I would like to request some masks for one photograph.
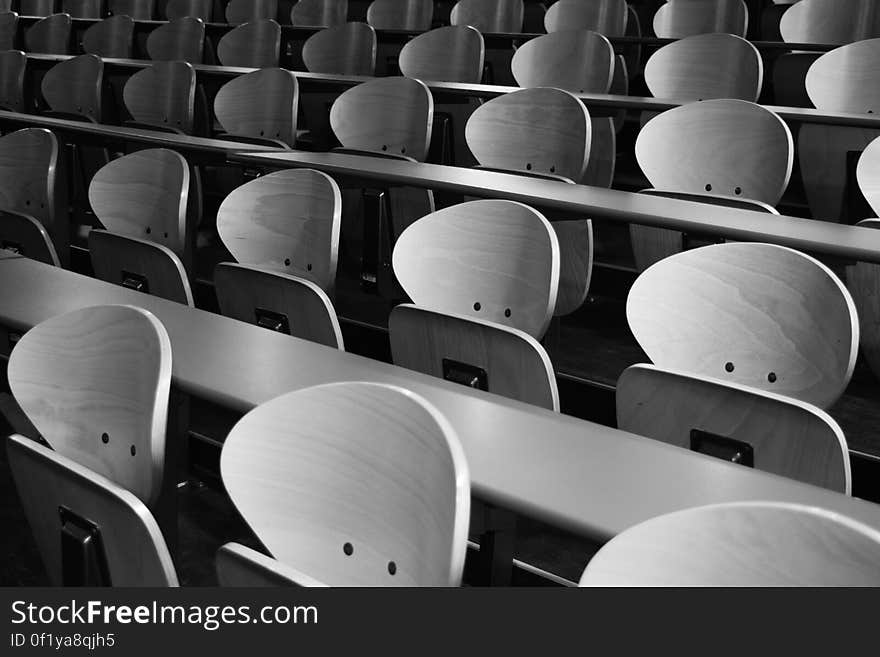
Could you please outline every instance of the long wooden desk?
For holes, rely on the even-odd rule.
[[[589,218],[640,224],[747,241],[769,242],[809,252],[814,252],[855,260],[880,263],[880,231],[827,222],[734,209],[615,190],[536,179],[511,174],[424,163],[416,163],[331,152],[280,151],[275,153],[240,153],[229,156],[232,162],[271,169],[292,168],[314,168],[339,178],[354,181],[380,181],[384,184],[428,188],[479,197],[516,200],[539,208]]]
[[[743,500],[778,500],[829,508],[880,528],[880,506],[595,424],[564,416],[375,361],[342,352],[31,261],[9,252],[0,251],[0,325],[22,332],[57,314],[100,304],[134,304],[153,312],[167,329],[173,349],[173,382],[183,391],[242,412],[287,391],[333,381],[360,380],[394,383],[424,396],[448,418],[458,434],[468,460],[475,494],[488,502],[503,506],[599,541],[606,540],[630,526],[657,515],[698,505]]]

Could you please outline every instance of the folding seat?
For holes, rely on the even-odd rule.
[[[296,26],[319,27],[326,28],[340,26],[347,22],[348,12],[348,0],[300,0],[293,5],[290,12],[291,23]]]
[[[108,0],[108,8],[111,15],[126,15],[135,20],[153,20],[155,13],[155,0]]]
[[[470,504],[470,478],[463,450],[451,425],[430,403],[408,390],[374,383],[349,382],[324,385],[290,392],[255,408],[237,423],[224,442],[220,466],[224,485],[234,504],[271,556],[232,543],[222,547],[216,560],[220,585],[375,586],[459,586],[465,559]],[[292,493],[296,490],[309,490],[307,496]]]
[[[278,66],[280,53],[281,27],[277,22],[271,19],[261,19],[239,25],[225,34],[217,44],[217,55],[221,65],[235,67],[266,68]]]
[[[107,18],[87,29],[83,36],[83,51],[104,58],[131,58],[133,49],[134,20],[130,15],[118,14]]]
[[[205,35],[205,25],[201,19],[192,17],[182,17],[173,20],[152,30],[147,38],[146,49],[150,59],[165,61],[182,61],[197,65],[203,61]]]
[[[450,14],[450,25],[470,26],[482,33],[522,33],[524,9],[523,0],[459,0],[453,7]]]
[[[374,28],[380,30],[405,30],[423,32],[429,30],[432,25],[434,5],[433,0],[373,0],[367,11],[367,22]]]
[[[42,19],[30,27],[25,34],[25,42],[28,53],[53,54],[68,54],[70,46],[71,26],[71,17],[67,14],[54,14]]]
[[[239,25],[253,21],[269,19],[276,20],[278,17],[278,11],[277,0],[229,0],[226,6],[225,15],[227,23],[234,25]]]
[[[321,30],[309,37],[303,45],[302,57],[308,72],[326,74],[371,76],[375,73],[377,43],[375,30],[365,23],[351,22]]]
[[[663,38],[682,38],[699,34],[716,33],[726,33],[745,37],[748,24],[748,10],[744,0],[670,0],[660,6],[654,16],[653,27],[656,36]]]

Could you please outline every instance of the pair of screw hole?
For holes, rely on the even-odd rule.
[[[480,311],[482,307],[480,303],[476,302],[473,306],[474,310],[479,312]],[[508,307],[504,312],[505,316],[509,318],[511,315],[511,311]]]
[[[109,444],[109,434],[105,432],[101,436],[101,440],[103,444]],[[130,453],[133,457],[136,455],[136,446],[131,444],[130,449]]]
[[[343,547],[344,554],[347,556],[352,556],[354,549],[352,543],[346,542]],[[393,560],[387,563],[387,568],[390,575],[395,575],[397,569],[396,564]]]
[[[768,382],[775,383],[777,379],[775,372],[769,372],[767,378]],[[735,367],[732,362],[727,362],[725,365],[725,370],[729,373],[734,371]]]
[[[735,195],[741,195],[742,191],[741,187],[736,187],[734,190]],[[706,184],[704,189],[708,192],[712,191],[713,188],[711,184]]]

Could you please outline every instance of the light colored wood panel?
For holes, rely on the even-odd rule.
[[[372,76],[375,70],[377,43],[375,30],[365,23],[351,22],[339,26],[326,29],[311,35],[303,45],[302,57],[307,69],[313,73],[344,75],[359,75]]]
[[[859,187],[875,214],[880,215],[880,136],[876,136],[866,145],[859,159],[856,170],[856,176]]]
[[[420,81],[401,77],[378,78],[358,85],[342,93],[333,104],[330,113],[330,121],[334,134],[344,147],[365,150],[379,151],[408,156],[420,161],[425,160],[430,143],[433,114],[433,98],[427,86]]]
[[[126,15],[135,20],[152,20],[155,16],[155,0],[108,0],[108,7],[111,14],[116,15]]]
[[[672,38],[676,39],[701,34],[720,32],[745,37],[748,23],[748,10],[743,0],[670,0],[660,6],[654,16],[653,25],[654,33],[661,38]]]
[[[369,6],[367,12],[367,22],[376,29],[385,30],[407,30],[421,32],[429,30],[432,24],[434,5],[433,0],[374,0]]]
[[[13,50],[15,46],[15,40],[18,24],[18,15],[13,12],[0,13],[0,51],[4,51]]]
[[[847,494],[851,493],[851,475],[847,443],[839,426],[828,414],[813,405],[748,387],[673,371],[659,369],[649,365],[634,365],[623,372],[616,385],[617,424],[620,429],[691,450],[691,430],[698,430],[745,443],[752,448],[755,468]]]
[[[226,316],[253,324],[258,323],[257,310],[267,311],[284,316],[287,320],[290,335],[338,349],[344,349],[342,334],[333,304],[325,292],[315,283],[310,280],[276,271],[231,263],[221,263],[216,267],[214,276],[215,288],[221,312]]]
[[[880,532],[845,516],[821,508],[771,502],[750,502],[697,507],[657,517],[635,526],[612,539],[590,561],[580,581],[580,586],[880,586]]]
[[[874,0],[803,0],[783,13],[780,23],[780,32],[784,41],[794,43],[843,44],[880,36],[880,8]]]
[[[272,19],[262,19],[240,25],[226,33],[219,41],[217,47],[217,55],[222,66],[260,68],[277,67],[279,62],[281,31],[280,25]]]
[[[451,10],[450,21],[451,25],[470,25],[482,33],[522,33],[524,8],[522,0],[458,0]]]
[[[880,380],[880,268],[875,264],[859,262],[846,267],[846,282],[858,312],[860,328],[860,346],[863,354],[870,368],[876,377]],[[857,225],[870,228],[880,229],[880,219],[868,219],[862,221]]]
[[[134,19],[130,15],[121,14],[109,17],[89,27],[83,35],[83,50],[87,53],[109,58],[130,58],[132,54],[133,42]]]
[[[636,156],[642,170],[655,188],[688,192],[734,196],[776,205],[788,185],[793,163],[793,140],[787,125],[774,113],[758,105],[744,101],[722,99],[687,104],[662,113],[649,121],[641,130],[636,141]]]
[[[276,19],[278,16],[278,7],[277,0],[230,0],[226,6],[225,13],[226,20],[229,24],[238,25],[257,20],[270,19]]]
[[[484,52],[483,38],[479,31],[473,27],[452,25],[435,29],[420,35],[405,44],[399,55],[399,67],[404,76],[423,80],[469,83],[480,83],[483,74]]]
[[[823,54],[810,67],[805,78],[805,86],[810,99],[817,108],[831,112],[868,113],[880,113],[880,38],[862,41],[844,46]]]
[[[324,173],[306,169],[279,171],[260,177],[238,188],[226,197],[218,210],[217,230],[225,246],[239,263],[260,266],[310,279],[326,291],[332,290],[335,280],[341,216],[341,193],[335,181]]]
[[[705,100],[717,98],[731,98],[756,102],[761,91],[763,80],[763,65],[760,53],[752,44],[741,37],[730,34],[715,33],[697,35],[681,39],[658,50],[649,58],[644,71],[645,81],[652,95],[658,98],[673,98],[685,100]]]
[[[551,224],[557,236],[560,252],[560,273],[556,304],[554,316],[563,316],[571,313],[578,309],[585,301],[589,290],[593,259],[593,238],[592,223],[588,220],[556,221]]]
[[[194,308],[194,303],[191,290],[183,263],[173,251],[167,247],[155,242],[101,230],[90,230],[88,243],[91,262],[96,278],[121,286],[137,277],[138,282],[143,282],[147,287],[141,291],[189,306]]]
[[[172,360],[170,339],[162,324],[149,312],[132,306],[95,306],[52,317],[27,332],[17,344],[9,359],[8,378],[15,399],[49,445],[60,454],[108,478],[132,493],[149,506],[155,501],[161,488],[165,455],[165,435]]]
[[[609,37],[615,37],[624,36],[628,20],[628,12],[625,0],[558,0],[549,7],[545,16],[544,25],[548,33],[570,30],[592,30]]]
[[[51,265],[60,266],[60,262],[56,251],[49,234],[45,227],[32,217],[25,214],[0,210],[0,248],[7,249],[12,249],[24,256]]]
[[[62,0],[61,5],[61,11],[68,14],[74,18],[78,18],[99,19],[103,17],[104,4],[103,0]]]
[[[295,74],[291,71],[279,68],[265,68],[232,79],[219,90],[214,100],[214,109],[217,119],[225,130],[234,135],[280,140],[292,147],[296,142],[296,124],[299,92]]]
[[[48,449],[29,439],[14,435],[6,440],[9,459],[18,494],[50,581],[55,586],[63,586],[60,528],[58,509],[63,506],[99,525],[110,579],[113,586],[162,587],[179,585],[172,560],[159,527],[151,513],[137,497],[123,487],[55,451]]]
[[[456,435],[448,421],[418,395],[392,386],[368,383],[339,383],[303,389],[266,402],[243,417],[227,436],[221,456],[221,472],[225,487],[240,513],[276,559],[330,586],[459,586],[464,563],[469,517],[470,489],[468,467]]]
[[[609,92],[614,72],[614,51],[608,39],[597,32],[570,29],[537,37],[524,43],[515,51],[511,63],[512,75],[520,87],[554,87],[574,93],[591,93],[604,94]]]
[[[200,18],[186,17],[181,17],[164,24],[151,31],[147,37],[146,48],[150,59],[160,61],[182,61],[194,64],[202,63],[204,46],[205,30],[204,22]]]
[[[237,543],[227,543],[218,550],[215,559],[217,576],[220,587],[320,587],[324,585],[273,558]]]
[[[579,181],[585,172],[589,158],[591,129],[590,117],[585,107],[575,96],[563,90],[544,87],[539,87],[511,92],[483,104],[472,113],[465,130],[468,147],[481,165],[494,168],[552,174]]]
[[[173,21],[185,17],[198,18],[206,22],[211,22],[213,18],[213,0],[168,0],[165,9],[166,16],[169,21]]]
[[[148,68],[142,69],[130,77],[123,90],[123,98],[126,108],[136,121],[175,128],[185,133],[191,133],[193,129],[196,75],[192,65],[178,60],[177,62],[157,62]]]
[[[300,0],[291,8],[291,23],[298,26],[321,27],[334,27],[347,23],[348,11],[348,0]]]
[[[23,112],[25,108],[24,95],[24,76],[26,68],[27,58],[24,52],[15,50],[0,51],[0,106],[16,112]]]
[[[643,272],[631,289],[627,301],[627,317],[634,336],[654,364],[661,368],[679,370],[765,390],[828,408],[839,398],[849,381],[854,367],[859,341],[858,319],[853,301],[843,284],[825,265],[795,250],[768,244],[730,243],[689,250],[662,260]]]
[[[398,239],[392,256],[394,272],[403,288],[416,305],[444,313],[467,316],[516,328],[538,339],[544,334],[555,309],[560,268],[558,239],[550,224],[540,213],[525,205],[509,201],[482,200],[465,203],[440,210],[412,224]]]
[[[101,118],[103,79],[103,62],[100,57],[92,54],[85,54],[56,64],[44,76],[41,83],[42,94],[51,110],[84,116],[100,124]]]
[[[24,37],[28,52],[50,54],[68,54],[71,29],[71,17],[67,14],[54,14],[44,18],[27,29]]]
[[[93,178],[89,187],[89,201],[98,220],[110,231],[131,237],[149,240],[167,247],[185,260],[187,237],[187,204],[190,182],[189,166],[181,155],[168,149],[148,149],[113,160],[98,171]]]
[[[394,307],[389,318],[389,332],[393,362],[399,366],[440,378],[444,378],[444,361],[449,360],[485,371],[488,392],[552,410],[559,411],[559,400],[554,371],[547,352],[533,337],[522,331],[499,324],[463,316],[443,313],[407,304]]]

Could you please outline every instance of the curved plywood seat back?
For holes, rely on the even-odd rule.
[[[86,116],[96,122],[100,123],[103,81],[103,62],[99,56],[86,54],[56,64],[46,73],[41,82],[42,95],[53,111],[62,112]]]
[[[857,182],[861,191],[874,213],[880,215],[880,139],[875,139],[865,149],[860,156],[856,171]]]
[[[657,368],[650,365],[634,365],[625,370],[617,382],[616,391],[618,428],[683,448],[713,454],[711,439],[702,444],[694,441],[694,431],[705,432],[725,440],[736,441],[742,450],[751,451],[751,467],[846,494],[851,493],[851,473],[847,443],[839,426],[827,413],[808,403],[744,386]]]
[[[698,507],[656,517],[625,530],[603,546],[591,560],[581,577],[580,586],[837,586],[877,586],[880,582],[880,533],[866,525],[826,509],[773,502],[748,502]]]
[[[730,243],[697,248],[665,258],[642,273],[631,289],[627,301],[627,317],[634,336],[653,363],[662,368],[681,371],[765,390],[827,408],[839,398],[851,378],[859,343],[858,319],[852,298],[838,277],[819,261],[791,249],[768,244]]]
[[[109,58],[130,58],[132,54],[133,42],[134,19],[128,15],[114,15],[88,28],[83,36],[83,50],[87,53]]]
[[[430,143],[433,114],[433,100],[430,90],[420,81],[402,77],[379,78],[358,85],[342,93],[333,104],[330,113],[330,124],[335,135],[344,148],[379,151],[397,155],[403,155],[422,161],[426,158]]]
[[[375,29],[365,23],[351,22],[342,25],[325,29],[310,36],[303,45],[302,56],[306,68],[313,73],[344,75],[357,75],[372,76],[375,70],[377,43]]]
[[[211,22],[213,18],[213,10],[214,0],[168,0],[165,9],[165,13],[167,20],[172,21],[185,17],[197,18],[207,22]]]
[[[745,37],[748,24],[748,10],[744,0],[670,0],[660,6],[654,16],[653,27],[656,37],[677,39],[699,34],[714,33],[726,33]]]
[[[399,56],[400,71],[407,77],[424,80],[469,83],[479,83],[482,77],[484,58],[484,44],[482,35],[475,28],[468,26],[446,26],[421,34],[404,45]]]
[[[28,53],[55,54],[65,54],[69,52],[71,29],[71,17],[64,13],[47,16],[31,26],[25,33],[25,41]]]
[[[50,235],[44,226],[30,215],[0,210],[0,248],[12,250],[23,256],[49,265],[60,266],[60,261]]]
[[[880,266],[872,263],[859,262],[852,265],[847,266],[846,273],[847,286],[851,293],[858,312],[860,327],[861,342],[860,346],[863,354],[870,368],[876,377],[880,380]],[[862,221],[858,225],[865,228],[880,229],[880,219],[867,219]]]
[[[18,23],[18,15],[13,12],[0,13],[0,52],[14,49]]]
[[[486,102],[474,111],[466,125],[465,134],[468,147],[480,164],[486,167],[551,174],[579,181],[585,172],[590,154],[591,134],[590,116],[582,102],[570,93],[559,89],[543,87],[520,90],[503,95]]]
[[[0,51],[0,107],[12,111],[23,112],[25,108],[24,93],[24,78],[27,62],[27,58],[24,52],[15,50]]]
[[[104,4],[104,0],[62,0],[61,12],[67,13],[74,18],[79,18],[98,19],[103,17]]]
[[[155,16],[155,0],[108,0],[108,9],[112,15],[126,15],[135,20],[152,20]]]
[[[449,363],[459,363],[485,372],[484,389],[488,392],[555,411],[559,411],[559,400],[555,374],[549,356],[537,340],[525,332],[506,326],[458,315],[453,315],[407,304],[395,306],[389,318],[389,334],[393,361],[395,365],[440,378],[446,378]]]
[[[432,23],[434,7],[434,0],[374,0],[369,6],[367,12],[367,21],[373,28],[381,30],[406,30],[422,32],[429,30]]]
[[[219,263],[215,269],[214,280],[219,307],[223,315],[245,322],[259,325],[306,340],[343,350],[343,340],[336,312],[330,299],[324,290],[311,280],[263,268],[230,263]]]
[[[277,22],[271,19],[262,19],[240,25],[225,34],[217,44],[217,55],[222,65],[236,67],[265,68],[278,66],[280,50],[281,28]]]
[[[731,34],[714,33],[697,35],[684,38],[669,44],[658,50],[649,58],[644,71],[645,81],[652,95],[658,98],[671,98],[691,100],[704,100],[720,98],[738,99],[756,103],[763,84],[763,63],[759,52],[749,41]]]
[[[806,77],[806,88],[810,99],[817,108],[828,112],[871,113],[880,114],[880,38],[874,38],[843,46],[824,54],[811,65]]]
[[[655,188],[685,192],[706,193],[755,200],[775,206],[788,185],[793,163],[793,141],[787,125],[774,113],[758,105],[744,101],[723,99],[691,103],[666,111],[652,119],[641,129],[636,141],[636,156],[640,167]]]
[[[493,322],[518,329],[536,338],[543,336],[555,309],[560,268],[558,239],[549,222],[536,210],[514,201],[482,200],[455,205],[430,214],[409,226],[399,237],[393,252],[393,267],[400,284],[415,304],[431,310]]]
[[[96,216],[104,227],[113,232],[162,244],[182,258],[186,252],[187,235],[186,212],[190,181],[189,167],[185,159],[174,151],[166,149],[147,149],[113,160],[98,171],[93,178],[89,187],[89,201]]]
[[[341,216],[341,193],[335,181],[324,173],[307,169],[278,171],[258,178],[234,190],[221,204],[217,217],[217,229],[223,243],[237,261],[303,277],[313,281],[325,290],[332,290],[335,281]]]
[[[523,0],[459,0],[453,7],[450,14],[450,25],[471,26],[483,33],[522,33],[524,6]]]
[[[165,61],[182,61],[194,64],[202,63],[205,33],[205,25],[201,19],[192,17],[181,17],[164,24],[151,31],[147,38],[146,49],[150,59]]]
[[[274,20],[278,17],[278,4],[277,0],[230,0],[226,6],[225,13],[226,20],[229,24],[238,25],[257,20],[271,19]]]
[[[177,129],[188,134],[193,130],[195,89],[196,78],[194,69],[187,62],[156,62],[150,67],[139,71],[130,77],[123,90],[123,97],[126,108],[136,121],[143,123],[150,123]]]
[[[54,11],[55,7],[55,0],[19,0],[19,10],[22,16],[39,16],[43,17],[51,15]]]
[[[553,87],[576,93],[595,93],[604,94],[609,92],[614,74],[615,58],[613,48],[607,38],[596,32],[584,30],[568,30],[540,36],[523,43],[514,53],[511,64],[512,75],[520,87]]]
[[[296,26],[321,27],[334,27],[347,23],[348,11],[348,0],[300,0],[291,8],[291,23]]]
[[[459,586],[466,548],[470,499],[470,478],[463,451],[452,426],[431,404],[413,393],[391,386],[369,383],[337,383],[294,391],[258,406],[235,425],[224,442],[220,466],[224,485],[237,509],[272,555],[279,561],[324,584],[335,586]]]
[[[874,0],[802,0],[783,13],[780,23],[780,32],[784,41],[791,43],[845,44],[867,39],[880,37],[880,8]]]
[[[296,140],[296,123],[299,91],[295,75],[289,70],[278,68],[266,68],[231,79],[217,93],[214,103],[215,116],[227,132],[237,135],[281,140],[292,147]]]
[[[571,30],[589,30],[597,32],[607,37],[617,37],[624,36],[628,21],[628,10],[625,0],[558,0],[549,7],[545,16],[544,23],[545,28],[548,33]]]
[[[172,558],[160,529],[151,513],[135,495],[118,484],[56,451],[49,449],[30,439],[15,434],[7,440],[6,447],[19,498],[51,584],[59,587],[65,584],[58,508],[65,507],[99,527],[109,580],[114,587],[165,587],[178,585]]]
[[[170,340],[162,324],[149,312],[129,306],[96,306],[53,317],[39,324],[24,335],[11,354],[8,366],[10,388],[17,402],[46,441],[56,452],[104,476],[131,492],[148,505],[156,500],[161,486],[165,453],[165,435],[172,360]]]

